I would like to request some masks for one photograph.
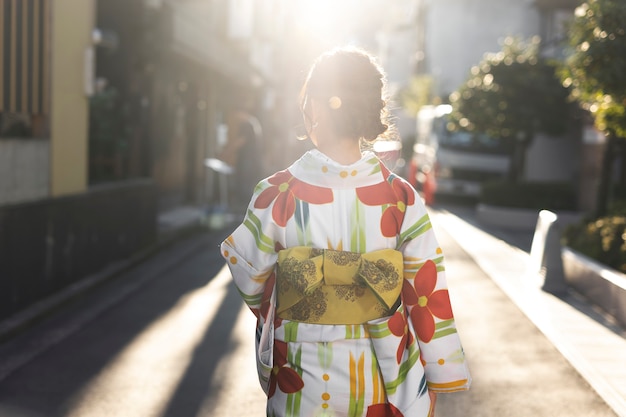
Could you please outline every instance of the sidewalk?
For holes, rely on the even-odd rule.
[[[459,244],[539,329],[613,410],[619,417],[626,417],[626,340],[623,330],[602,322],[602,317],[587,304],[573,296],[560,299],[541,290],[542,281],[540,275],[530,271],[530,254],[482,230],[465,220],[450,212],[444,210],[433,212],[433,219],[457,240]]]

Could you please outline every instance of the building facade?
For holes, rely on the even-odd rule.
[[[7,316],[157,242],[157,219],[159,212],[179,206],[209,204],[212,197],[204,160],[219,153],[220,134],[231,110],[237,107],[241,93],[249,94],[261,118],[270,71],[269,40],[259,34],[254,22],[256,13],[240,15],[241,7],[252,7],[257,2],[241,0],[210,2],[187,0],[0,0],[0,119],[0,319]]]

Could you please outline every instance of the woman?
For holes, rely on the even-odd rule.
[[[390,172],[373,153],[361,150],[361,142],[373,141],[387,132],[384,73],[369,54],[357,49],[338,49],[322,55],[312,66],[302,91],[301,106],[307,132],[315,147],[289,167],[258,183],[243,223],[220,245],[242,297],[259,319],[257,333],[257,359],[260,381],[267,394],[267,416],[433,416],[436,393],[469,389],[470,377],[454,321],[444,274],[443,255],[433,232],[427,212],[416,191],[407,182]]]

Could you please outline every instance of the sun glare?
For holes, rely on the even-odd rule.
[[[328,29],[334,16],[336,15],[336,3],[333,8],[333,2],[329,0],[298,0],[298,6],[299,12],[298,19],[301,23],[304,26],[311,29]]]
[[[294,17],[300,29],[319,41],[325,45],[347,43],[350,30],[355,20],[356,11],[360,9],[354,1],[318,0],[297,0],[296,12]]]

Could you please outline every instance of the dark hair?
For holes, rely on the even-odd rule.
[[[320,56],[314,63],[310,70],[301,92],[301,110],[307,118],[307,100],[313,98],[329,105],[332,127],[337,134],[361,138],[371,141],[386,133],[390,127],[387,120],[387,102],[383,96],[386,86],[386,80],[384,72],[371,55],[362,50],[354,48],[340,48],[328,52]]]

